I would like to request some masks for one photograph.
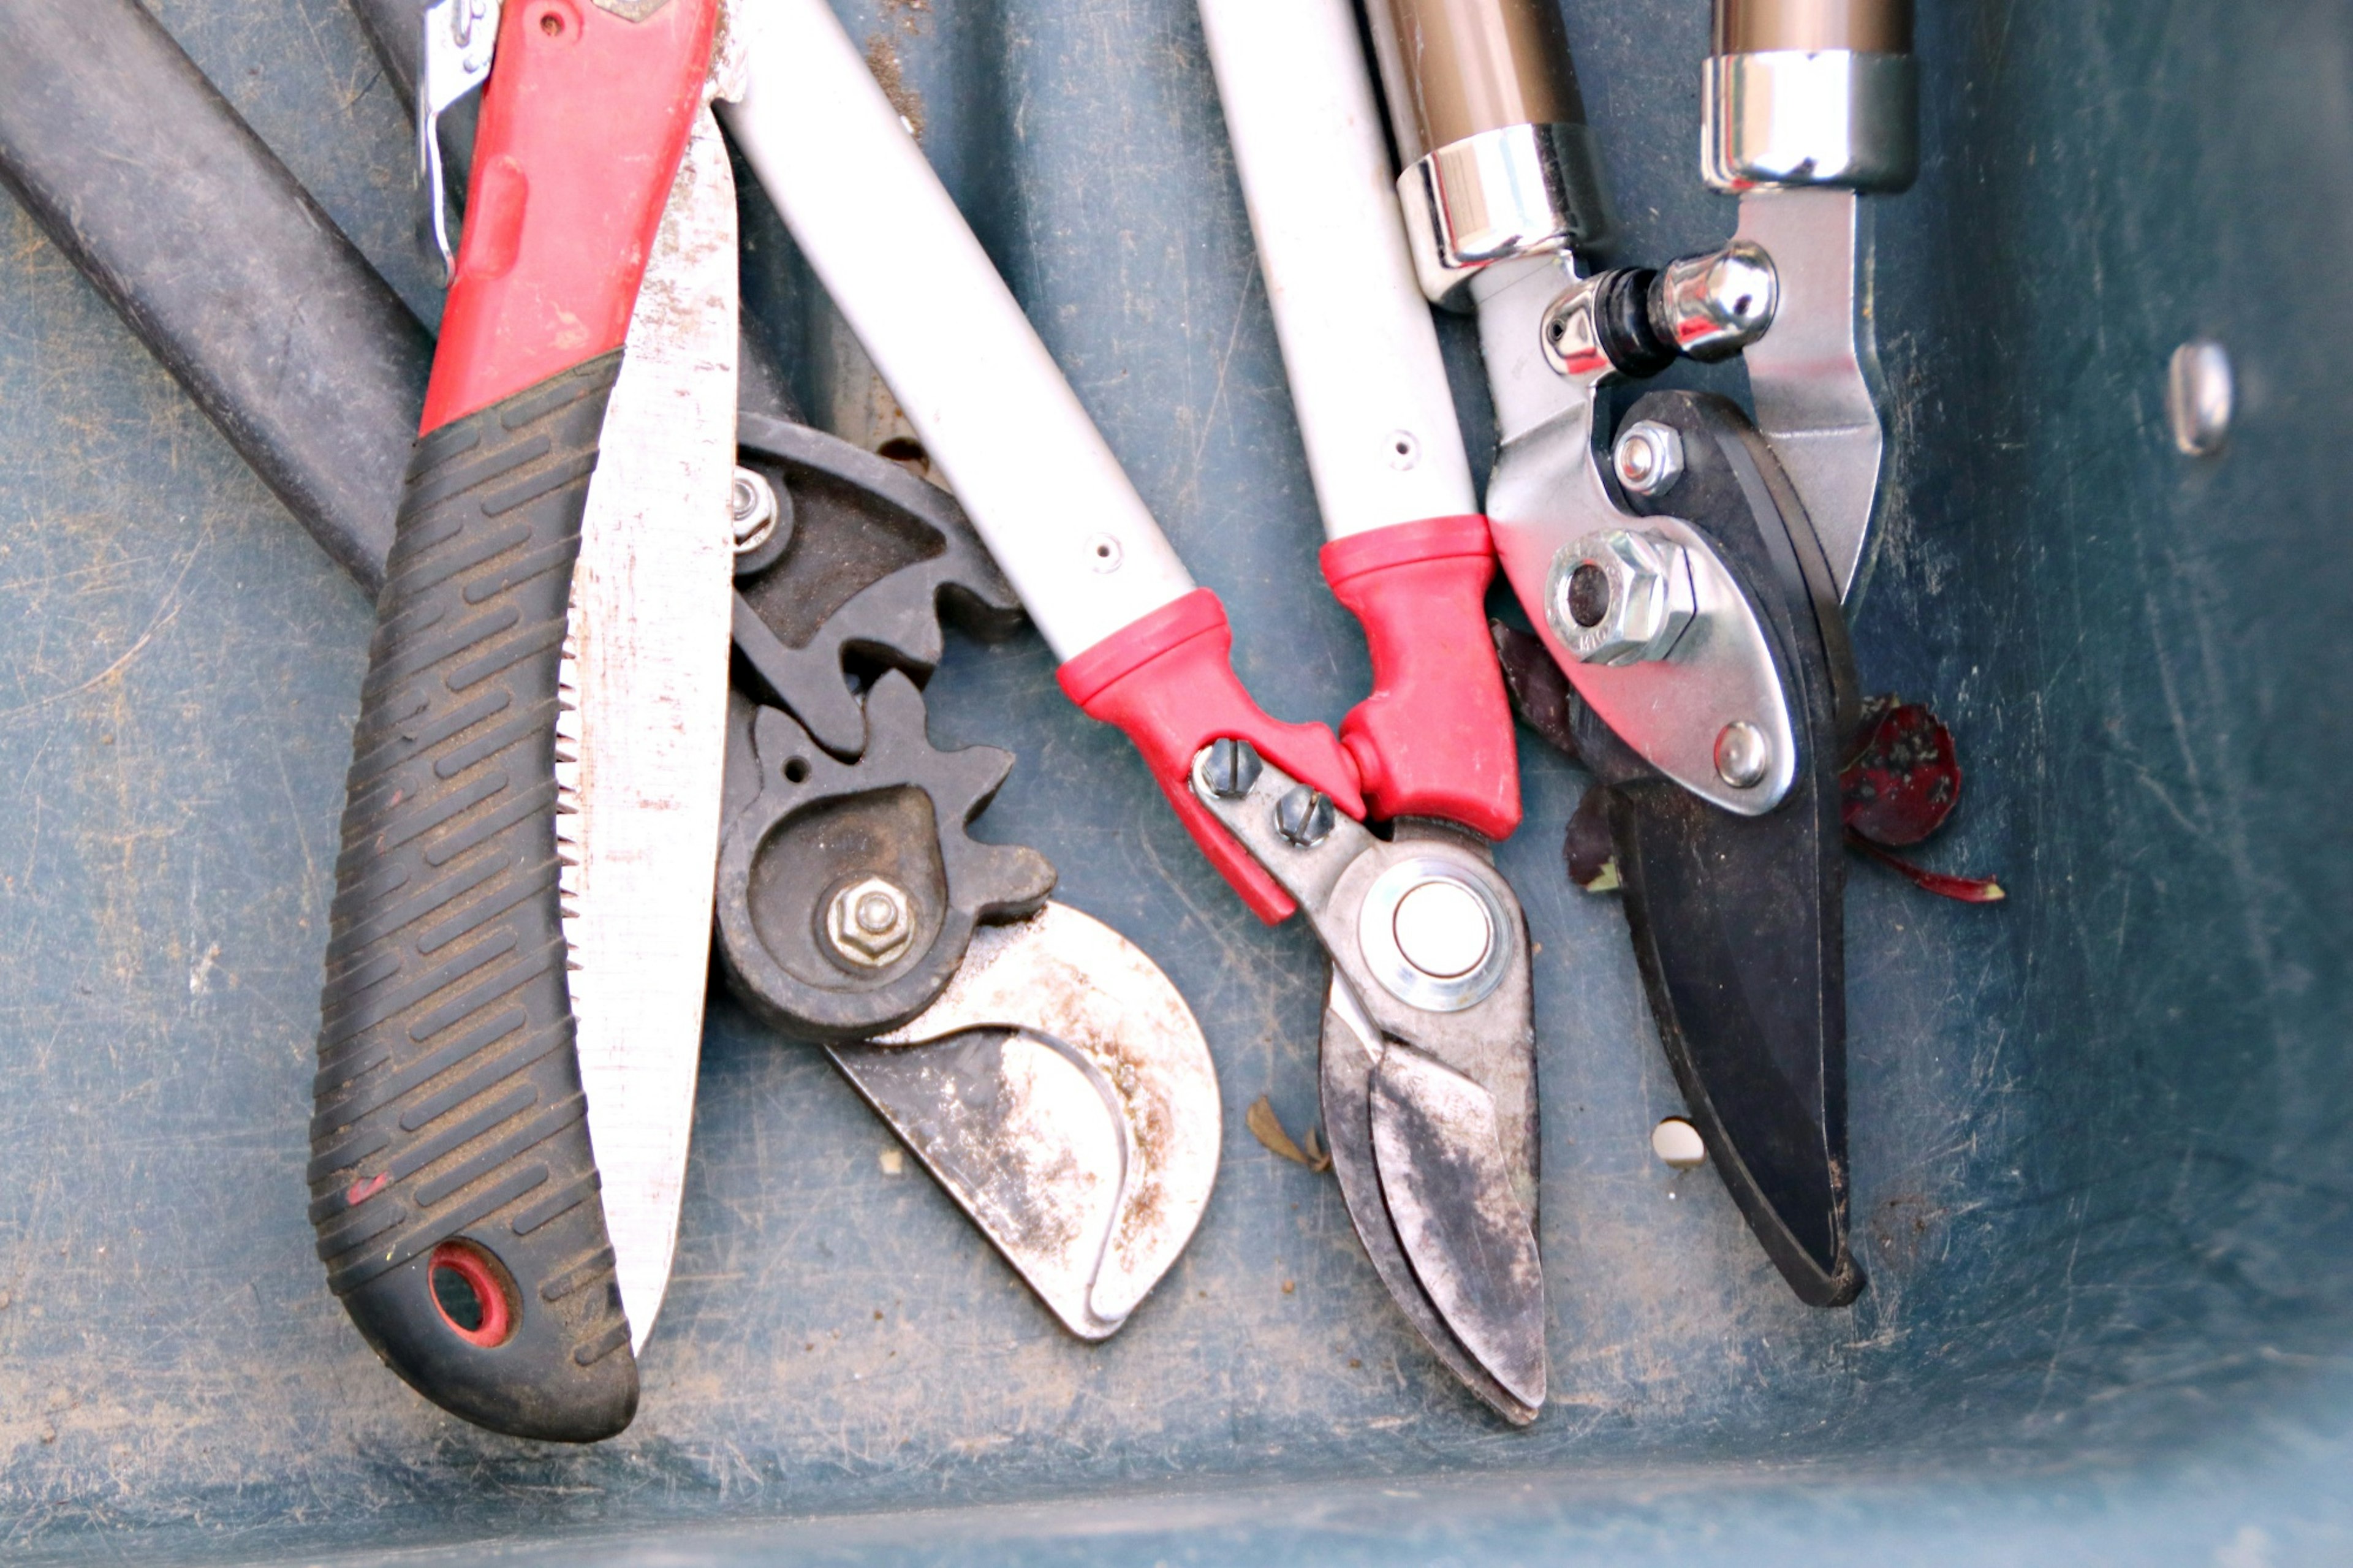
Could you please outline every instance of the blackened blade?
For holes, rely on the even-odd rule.
[[[1814,770],[1806,770],[1781,807],[1761,818],[1736,817],[1654,776],[1612,788],[1609,812],[1636,954],[1665,1052],[1715,1164],[1766,1249],[1800,1299],[1814,1306],[1841,1305],[1860,1291],[1863,1279],[1847,1254],[1842,927],[1843,867],[1834,798],[1827,798]]]

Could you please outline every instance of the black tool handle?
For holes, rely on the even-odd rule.
[[[592,1157],[574,1040],[557,878],[555,748],[559,664],[580,526],[607,402],[621,357],[614,352],[434,431],[417,443],[403,496],[354,740],[332,919],[312,1124],[311,1215],[332,1286],[369,1342],[417,1390],[466,1419],[515,1436],[587,1442],[618,1432],[633,1415],[638,1387]]]
[[[14,0],[0,8],[0,180],[108,300],[326,551],[372,592],[381,584],[393,508],[430,363],[429,339],[398,298],[142,5],[131,0]]]

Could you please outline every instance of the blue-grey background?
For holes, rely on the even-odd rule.
[[[26,217],[0,205],[0,1554],[12,1560],[314,1561],[405,1549],[521,1561],[1567,1561],[2291,1563],[2353,1561],[2352,846],[2337,805],[2353,771],[2353,12],[2327,0],[1929,4],[1922,5],[1925,166],[1915,190],[1880,207],[1879,331],[1895,407],[1895,496],[1855,624],[1869,683],[1935,702],[1962,737],[1968,798],[1929,861],[2004,879],[2006,907],[1945,905],[1857,863],[1849,910],[1855,1230],[1873,1283],[1849,1311],[1798,1307],[1706,1172],[1673,1178],[1647,1154],[1648,1128],[1675,1109],[1614,903],[1568,888],[1556,850],[1581,775],[1529,744],[1526,826],[1501,852],[1536,937],[1555,1403],[1531,1432],[1503,1431],[1432,1368],[1364,1263],[1331,1181],[1265,1153],[1240,1118],[1265,1093],[1294,1131],[1313,1121],[1319,958],[1302,931],[1261,929],[1195,856],[1121,741],[1062,702],[1039,641],[955,645],[931,691],[938,738],[1012,746],[1022,760],[983,828],[1049,853],[1068,899],[1141,941],[1191,999],[1219,1059],[1227,1108],[1221,1184],[1190,1252],[1113,1343],[1067,1339],[918,1170],[885,1171],[889,1137],[818,1058],[713,1008],[677,1271],[630,1431],[585,1452],[496,1438],[438,1414],[375,1363],[326,1291],[303,1217],[307,1081],[335,828],[371,611]],[[849,0],[844,19],[919,104],[926,147],[1195,572],[1231,605],[1243,676],[1279,716],[1336,721],[1367,683],[1361,637],[1314,573],[1314,506],[1189,0]],[[148,0],[216,83],[428,321],[404,115],[339,0]],[[1694,177],[1702,0],[1568,0],[1566,15],[1631,260],[1714,245],[1734,217]],[[2201,332],[2229,344],[2242,408],[2226,456],[2193,463],[2170,450],[2160,400],[2166,355]],[[806,360],[816,310],[775,229],[754,216],[747,293],[781,353]],[[1467,427],[1487,439],[1475,365],[1455,331]]]

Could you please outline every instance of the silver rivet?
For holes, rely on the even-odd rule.
[[[1694,1169],[1705,1163],[1706,1153],[1704,1143],[1695,1127],[1687,1120],[1678,1117],[1662,1120],[1653,1130],[1651,1140],[1652,1152],[1661,1163],[1676,1171]]]
[[[1749,788],[1764,780],[1773,761],[1769,742],[1759,728],[1747,721],[1736,721],[1723,727],[1713,748],[1716,772],[1725,784],[1736,788]]]
[[[2176,447],[2185,456],[2210,456],[2220,451],[2226,441],[2234,413],[2234,378],[2229,356],[2221,343],[2209,340],[2193,340],[2178,346],[2169,361],[2166,401],[2168,416]]]
[[[1400,471],[1411,470],[1418,463],[1420,452],[1419,440],[1409,430],[1398,429],[1391,433],[1388,439],[1388,460],[1390,467]]]
[[[1286,792],[1276,804],[1276,827],[1282,837],[1296,847],[1311,848],[1324,841],[1335,826],[1335,813],[1332,800],[1322,792],[1302,784]]]
[[[1118,571],[1124,562],[1124,551],[1118,540],[1109,533],[1098,533],[1089,537],[1087,547],[1092,570],[1099,574],[1109,574]]]
[[[1636,422],[1620,434],[1612,451],[1613,469],[1621,486],[1631,493],[1645,496],[1658,495],[1672,488],[1683,471],[1683,455],[1681,436],[1673,427],[1656,421],[1647,420]]]
[[[827,910],[826,935],[837,956],[863,968],[881,968],[900,957],[913,942],[915,922],[908,895],[895,884],[881,877],[868,877],[841,889],[831,900]]]
[[[1493,938],[1488,917],[1481,901],[1468,888],[1446,879],[1433,879],[1410,889],[1398,902],[1393,919],[1393,928],[1399,952],[1415,969],[1434,979],[1453,980],[1472,973],[1485,960]]]
[[[753,469],[738,466],[734,471],[730,492],[730,510],[734,536],[734,551],[741,555],[765,543],[774,531],[779,514],[778,500],[765,477]]]

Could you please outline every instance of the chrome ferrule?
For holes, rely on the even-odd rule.
[[[1433,303],[1458,307],[1467,304],[1462,286],[1478,271],[1497,262],[1591,246],[1609,229],[1592,132],[1582,123],[1512,124],[1472,135],[1434,150],[1410,165],[1398,180],[1418,282]]]
[[[1761,188],[1826,186],[1883,194],[1904,190],[1912,183],[1917,165],[1917,69],[1912,55],[1838,49],[1778,49],[1711,56],[1704,68],[1702,173],[1715,190],[1734,194]]]

